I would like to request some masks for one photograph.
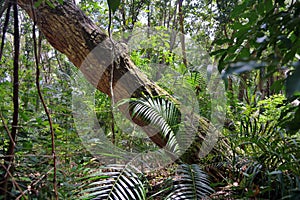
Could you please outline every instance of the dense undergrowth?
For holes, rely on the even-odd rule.
[[[51,141],[49,122],[36,89],[32,34],[32,26],[29,17],[20,12],[19,17],[21,21],[21,51],[19,61],[19,119],[16,142],[14,148],[14,159],[12,163],[5,162],[10,144],[14,107],[12,91],[14,85],[12,72],[14,64],[10,52],[14,52],[12,23],[8,26],[6,40],[2,42],[0,66],[0,134],[0,186],[8,177],[7,199],[53,199],[57,191],[59,199],[206,199],[300,199],[300,150],[299,57],[299,1],[205,1],[201,2],[185,1],[183,8],[184,27],[180,26],[179,1],[122,1],[115,9],[115,22],[114,33],[119,39],[122,31],[128,31],[137,28],[132,37],[136,39],[143,36],[142,41],[130,44],[132,48],[130,52],[132,61],[153,81],[182,102],[186,99],[193,98],[193,104],[197,109],[194,113],[212,121],[216,119],[215,104],[209,81],[213,79],[211,63],[215,63],[223,80],[218,79],[226,88],[224,101],[220,110],[226,114],[223,125],[220,129],[219,141],[225,141],[228,148],[221,154],[211,153],[202,158],[199,163],[191,164],[184,163],[180,160],[159,167],[160,161],[177,153],[184,153],[182,137],[178,136],[182,126],[180,106],[171,102],[166,97],[150,97],[125,99],[121,102],[113,102],[108,96],[87,87],[84,91],[77,87],[81,79],[77,79],[80,72],[72,66],[65,56],[56,51],[41,36],[39,42],[42,93],[51,115],[55,137],[56,166],[53,162],[53,147]],[[107,142],[98,137],[90,138],[89,142],[79,133],[75,118],[79,111],[74,109],[74,95],[93,97],[92,101],[84,101],[86,105],[93,108],[96,120],[90,124],[101,127]],[[167,141],[164,150],[157,147],[145,134],[140,127],[133,124],[119,114],[118,107],[128,104],[132,118],[142,118],[146,124],[156,127]],[[108,25],[107,14],[108,9],[105,2],[94,2],[85,0],[80,3],[82,10],[101,24]],[[148,159],[145,155],[152,151],[158,155],[151,166],[143,161]],[[141,15],[148,19],[153,30],[146,29],[137,19]],[[186,35],[186,44],[182,43],[182,27],[191,38]],[[182,47],[185,45],[188,64],[184,63]],[[170,27],[180,33],[174,39]],[[90,150],[98,146],[102,151],[96,153]],[[183,96],[178,95],[179,89],[188,89],[186,93],[182,92]],[[1,16],[0,25],[4,24],[5,16]],[[131,39],[124,33],[124,41]],[[128,161],[129,156],[139,155]],[[0,1],[0,6],[4,5],[4,1]],[[56,177],[55,188],[53,182]],[[9,174],[11,168],[13,173]]]

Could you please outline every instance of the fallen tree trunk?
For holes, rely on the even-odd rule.
[[[154,96],[168,96],[171,100],[177,102],[168,93],[146,77],[134,64],[131,60],[124,45],[117,43],[112,40],[97,26],[77,7],[73,1],[65,1],[62,5],[55,1],[52,2],[55,7],[53,8],[44,3],[36,8],[32,7],[31,0],[18,0],[19,6],[25,10],[33,20],[34,18],[38,26],[50,44],[56,49],[67,56],[68,58],[76,67],[80,69],[90,83],[91,83],[100,91],[112,97],[112,93],[115,101],[133,97],[144,97],[145,95]],[[195,163],[199,162],[200,152],[200,148],[204,138],[212,126],[209,121],[199,117],[198,133],[192,145],[182,158],[182,161],[188,163]],[[152,141],[161,147],[166,146],[166,139],[159,134],[153,134],[152,129],[145,129],[145,131]],[[141,119],[133,121],[138,125],[143,125],[144,123]],[[111,92],[110,82],[112,79],[113,93]],[[215,152],[222,153],[222,150],[215,148]],[[127,110],[120,110],[128,116]]]

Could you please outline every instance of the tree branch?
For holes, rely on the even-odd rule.
[[[112,40],[97,26],[70,0],[66,0],[62,5],[55,1],[51,1],[56,8],[52,8],[46,4],[42,5],[35,9],[37,24],[40,29],[43,33],[50,44],[56,49],[66,55],[75,66],[80,69],[88,81],[100,91],[111,97],[110,83],[113,79],[113,92],[115,101],[117,102],[123,99],[133,98],[138,98],[146,96],[163,96],[179,105],[180,103],[165,91],[152,81],[147,78],[134,64],[131,60],[124,46]],[[197,116],[199,120],[199,130],[190,152],[185,160],[189,163],[195,163],[199,161],[199,147],[211,125],[209,121]],[[154,129],[148,128],[144,130],[153,142],[162,148],[166,143],[166,139],[159,134],[153,132]],[[19,4],[32,18],[33,14],[30,4],[30,0],[18,0]],[[131,119],[126,106],[124,107],[121,106],[120,109],[126,116]],[[132,120],[138,125],[143,126],[144,122],[141,120]],[[115,49],[116,55],[111,51],[116,43]],[[221,149],[215,149],[219,154]],[[117,67],[112,67],[114,65]]]

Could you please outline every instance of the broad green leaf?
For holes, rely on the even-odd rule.
[[[237,57],[242,58],[248,58],[250,55],[249,48],[245,47],[239,52],[239,56]]]
[[[266,63],[259,63],[255,61],[251,61],[247,62],[239,62],[232,64],[228,67],[223,75],[224,76],[226,76],[232,74],[239,74],[250,71],[252,70],[261,68],[266,66]]]
[[[272,9],[273,9],[273,0],[268,0],[264,1],[264,3],[265,11],[268,12]]]
[[[243,14],[247,6],[247,2],[245,2],[235,7],[233,11],[231,13],[231,17],[234,18],[239,17],[239,16],[242,12]]]
[[[287,97],[289,97],[293,96],[296,92],[300,92],[300,61],[294,64],[294,65],[296,69],[295,70],[292,74],[293,75],[289,75],[286,80],[286,93]]]
[[[114,14],[118,8],[119,7],[121,2],[119,1],[121,0],[107,0],[109,8]]]
[[[221,56],[225,54],[226,52],[227,54],[227,49],[220,49],[215,51],[214,51],[210,53],[210,56]]]
[[[300,122],[299,124],[300,118],[300,107],[298,106],[294,111],[294,113],[293,118],[285,123],[283,123],[283,127],[284,126],[288,129],[291,134],[295,133],[300,130]]]
[[[213,44],[219,45],[228,44],[226,43],[230,43],[234,42],[230,39],[224,38],[226,39],[219,39],[213,42]]]
[[[270,89],[275,91],[276,92],[280,92],[280,91],[282,88],[284,84],[284,80],[280,80],[282,79],[275,81],[272,85]]]

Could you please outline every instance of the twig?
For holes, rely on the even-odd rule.
[[[9,177],[13,178],[12,177],[12,176],[14,169],[12,166],[14,159],[15,144],[17,133],[18,122],[19,110],[19,63],[20,43],[19,28],[18,13],[17,0],[13,1],[15,2],[9,3],[6,18],[7,16],[6,20],[9,20],[9,13],[11,6],[13,7],[14,27],[14,49],[13,72],[13,114],[12,127],[11,131],[9,135],[10,139],[9,146],[6,155],[8,155],[9,156],[4,158],[4,165],[6,170],[6,174],[4,178],[3,186],[4,198],[2,199],[7,199],[8,197],[7,193],[8,189],[8,185]],[[1,50],[4,45],[4,36],[2,39]],[[2,49],[0,53],[1,53],[0,57],[2,57]]]
[[[0,9],[0,18],[1,18],[6,9],[9,7],[9,0],[5,0],[3,7]]]
[[[114,109],[115,103],[113,87],[114,72],[115,66],[114,67],[115,51],[115,45],[113,40],[112,39],[112,28],[111,30],[112,22],[112,11],[110,6],[109,7],[109,24],[108,28],[109,38],[112,45],[113,45],[112,49],[113,53],[112,60],[112,65],[110,81],[110,85],[111,101],[111,111],[110,109],[112,120],[111,125],[112,139],[112,143],[115,144],[115,132],[114,115],[113,111]],[[107,4],[109,5],[111,4]]]
[[[10,140],[14,142],[14,147],[15,146],[15,142],[13,140],[11,133],[6,123],[5,124],[5,120],[2,114],[2,112],[0,112],[0,116],[2,123],[4,127],[4,128],[9,136]]]
[[[57,172],[56,161],[55,142],[55,135],[53,127],[52,119],[49,111],[46,105],[42,94],[41,91],[39,79],[40,78],[39,59],[40,58],[38,55],[37,44],[36,31],[35,29],[37,21],[36,22],[36,17],[35,12],[33,8],[33,3],[31,0],[31,5],[33,16],[34,25],[33,26],[33,35],[34,47],[34,51],[36,70],[36,85],[39,97],[43,106],[45,112],[47,116],[49,124],[51,136],[52,153],[53,159],[53,166],[54,164],[53,173],[53,188],[55,195],[55,199],[58,200],[57,181],[56,183]]]
[[[7,7],[7,11],[4,24],[3,27],[3,32],[1,41],[0,54],[0,60],[1,62],[4,46],[5,36],[6,34],[9,22],[10,15],[11,3],[8,3]]]
[[[48,174],[55,168],[51,168],[46,174],[42,175],[39,179],[34,182],[31,183],[26,190],[21,193],[16,199],[17,200],[18,200],[22,197],[28,192],[32,189],[31,188],[35,186],[36,185],[46,177],[48,176]]]
[[[14,179],[12,175],[9,171],[9,169],[7,169],[2,163],[1,165],[7,172],[9,174],[7,175],[13,179],[11,180],[12,182],[21,193],[22,194],[23,193],[22,189],[19,185]],[[26,197],[23,198],[28,199]]]

